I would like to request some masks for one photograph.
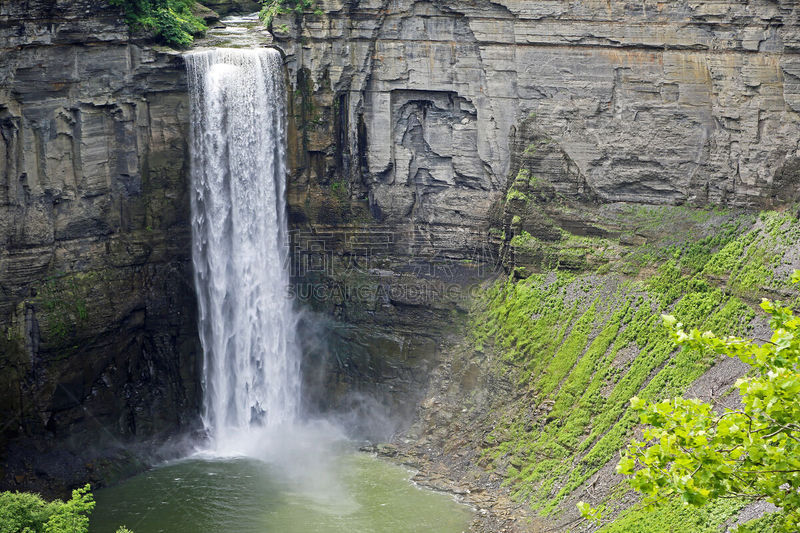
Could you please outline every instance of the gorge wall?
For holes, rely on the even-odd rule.
[[[328,390],[349,381],[365,385],[391,404],[392,390],[401,398],[416,397],[440,351],[440,341],[452,332],[461,336],[474,282],[515,266],[541,267],[544,252],[519,249],[514,237],[528,235],[554,244],[558,263],[574,270],[592,265],[591,245],[571,249],[570,237],[609,236],[623,249],[646,242],[631,220],[598,212],[598,206],[630,203],[761,208],[788,204],[800,198],[800,37],[797,3],[785,0],[672,2],[497,0],[443,1],[431,0],[321,0],[318,13],[282,15],[272,23],[277,45],[284,50],[294,97],[291,102],[292,204],[299,280],[327,289],[307,296],[313,308],[335,317],[328,330],[339,345],[328,346]]]
[[[0,253],[0,447],[4,468],[0,473],[0,486],[52,490],[109,475],[120,462],[120,454],[131,455],[131,443],[192,427],[199,400],[198,344],[192,280],[187,166],[188,104],[183,63],[178,53],[162,53],[131,40],[120,10],[98,0],[69,1],[44,0],[5,2],[0,7]]]
[[[782,206],[797,200],[800,191],[800,34],[797,4],[789,0],[644,2],[603,0],[318,1],[322,14],[284,15],[272,22],[276,45],[284,51],[290,88],[290,205],[294,290],[305,309],[307,397],[313,410],[383,409],[385,420],[368,420],[360,430],[384,436],[410,417],[445,346],[462,337],[477,284],[522,265],[541,270],[542,258],[511,241],[524,233],[560,246],[575,236],[599,235],[623,249],[643,243],[660,229],[639,235],[620,203],[724,205],[736,208]],[[181,55],[131,38],[118,10],[99,0],[3,2],[0,12],[0,292],[2,432],[3,486],[26,487],[90,478],[99,464],[78,452],[91,443],[103,450],[194,426],[200,395],[194,290],[192,285],[187,170],[188,98]],[[573,269],[597,268],[585,246],[557,263]],[[249,2],[208,2],[221,13],[247,11]]]
[[[367,199],[377,220],[474,227],[481,222],[473,213],[486,210],[494,191],[504,188],[520,140],[537,154],[531,171],[554,184],[562,194],[614,201],[653,203],[711,203],[741,206],[761,206],[797,193],[797,124],[800,107],[800,35],[796,2],[765,0],[746,2],[720,0],[697,2],[560,1],[518,0],[450,2],[409,0],[342,1],[320,1],[325,14],[282,19],[273,24],[297,89],[306,93],[299,166],[317,182],[340,173],[349,180],[356,196]]]

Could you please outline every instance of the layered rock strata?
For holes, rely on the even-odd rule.
[[[572,234],[609,236],[592,219],[596,203],[715,204],[739,207],[784,206],[800,198],[800,35],[797,4],[786,0],[675,2],[496,0],[453,2],[417,0],[320,0],[317,13],[283,15],[272,23],[277,45],[284,49],[292,91],[290,148],[294,173],[290,190],[298,248],[315,261],[333,266],[300,281],[339,289],[366,285],[374,295],[384,286],[459,286],[458,296],[420,304],[391,298],[317,297],[314,307],[336,317],[331,325],[340,346],[328,347],[328,390],[347,389],[346,383],[383,383],[381,390],[414,391],[424,382],[443,333],[463,330],[466,286],[495,272],[498,254],[506,266],[544,264],[541,257],[512,257],[511,239],[522,232],[558,243]],[[383,234],[392,244],[373,246],[370,267],[357,274],[346,266],[368,252],[358,251],[358,233]],[[636,245],[637,236],[623,228],[611,236],[625,246]],[[412,265],[425,261],[447,265],[423,276]],[[584,269],[587,262],[570,251],[562,267]],[[467,275],[453,274],[452,266],[468,267]],[[429,350],[411,349],[424,338]],[[522,169],[525,184],[514,190]],[[407,353],[429,354],[407,360]]]
[[[96,477],[132,444],[193,426],[199,401],[198,352],[190,258],[190,231],[186,149],[188,126],[188,101],[181,57],[132,43],[119,10],[100,0],[40,1],[3,2],[0,12],[0,327],[0,387],[2,391],[0,447],[5,468],[0,473],[2,487],[53,489]]]
[[[593,235],[598,225],[587,205],[606,202],[716,204],[743,207],[780,206],[797,200],[800,187],[800,35],[797,4],[789,0],[647,2],[532,0],[471,0],[460,2],[397,0],[319,0],[320,13],[282,15],[273,24],[276,41],[286,54],[290,100],[292,250],[296,297],[315,314],[305,323],[307,391],[311,409],[385,408],[386,420],[371,420],[363,430],[392,431],[394,418],[409,416],[440,354],[443,335],[462,335],[472,286],[498,273],[498,255],[507,269],[549,263],[544,254],[510,242],[522,232],[555,244],[559,267],[596,268],[592,254],[579,261],[568,234]],[[44,452],[69,436],[73,452],[105,435],[110,443],[126,443],[190,425],[199,402],[197,342],[190,265],[186,144],[188,107],[181,56],[131,42],[118,10],[99,0],[5,2],[0,9],[0,242],[0,315],[3,380],[3,447],[6,451],[5,485],[21,487],[64,474],[29,462],[31,445]],[[619,240],[621,249],[638,244],[635,232],[606,228],[600,236]],[[64,457],[84,479],[96,465],[69,451]],[[218,13],[253,9],[248,2],[211,2]]]
[[[739,206],[758,206],[796,198],[798,187],[798,124],[800,108],[800,39],[797,3],[785,0],[678,2],[483,0],[460,2],[406,0],[320,1],[325,14],[288,18],[274,23],[288,55],[288,66],[297,89],[307,92],[303,135],[296,139],[301,159],[298,164],[312,180],[324,180],[337,173],[348,178],[356,196],[369,199],[371,211],[380,220],[475,227],[493,192],[505,185],[517,143],[536,155],[535,174],[552,182],[563,195],[591,195],[601,200],[652,203],[707,202]]]

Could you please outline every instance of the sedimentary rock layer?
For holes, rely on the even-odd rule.
[[[327,375],[331,391],[341,391],[345,383],[378,388],[381,396],[403,397],[423,384],[443,333],[458,331],[469,296],[464,286],[495,271],[498,244],[514,236],[500,206],[521,168],[536,190],[547,190],[547,213],[521,195],[530,213],[516,225],[538,237],[560,240],[563,231],[580,234],[593,231],[592,210],[580,208],[581,203],[718,204],[757,207],[784,204],[800,196],[800,34],[797,3],[786,0],[641,2],[620,1],[490,0],[319,0],[320,13],[288,14],[272,22],[277,44],[284,50],[294,97],[290,103],[291,203],[300,265],[318,264],[316,273],[298,273],[298,281],[327,289],[321,298],[306,290],[315,308],[333,316],[334,344]],[[392,286],[399,295],[424,288],[413,297],[391,297]],[[560,208],[562,200],[579,202],[571,211]]]
[[[320,179],[338,164],[363,195],[368,195],[373,214],[398,221],[474,225],[492,193],[506,184],[522,120],[530,119],[526,142],[539,155],[534,173],[553,182],[564,195],[592,194],[602,200],[653,203],[708,202],[741,206],[767,204],[797,195],[800,94],[800,36],[797,2],[786,0],[671,2],[512,0],[447,2],[435,0],[322,1],[324,15],[280,20],[288,26],[290,38],[283,41],[292,73],[313,95],[312,115],[327,118],[330,109],[341,118],[307,124],[302,149],[308,155],[310,176]]]
[[[120,11],[99,0],[71,2],[43,0],[4,2],[0,8],[0,329],[0,388],[2,392],[0,449],[7,467],[0,475],[1,486],[39,486],[90,477],[102,465],[89,461],[95,453],[189,426],[198,401],[197,343],[191,270],[186,148],[188,105],[182,62],[177,54],[160,52],[132,43]],[[60,451],[48,460],[55,443]]]

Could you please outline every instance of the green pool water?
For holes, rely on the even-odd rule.
[[[412,532],[459,533],[467,529],[471,516],[470,510],[446,495],[422,489],[412,484],[407,470],[362,453],[342,452],[322,465],[310,456],[307,463],[290,468],[247,458],[211,459],[193,458],[170,463],[151,470],[114,487],[95,492],[97,504],[92,516],[90,533],[109,533],[123,524],[137,533],[273,532],[290,533],[391,533]]]

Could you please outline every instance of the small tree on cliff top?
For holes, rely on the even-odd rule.
[[[269,27],[276,16],[293,12],[297,14],[301,14],[315,6],[315,0],[260,0],[262,7],[259,13],[259,17],[265,26]],[[314,11],[315,16],[324,14],[318,7]]]
[[[634,489],[644,494],[646,503],[653,503],[673,497],[680,498],[687,506],[700,506],[715,498],[736,497],[767,500],[783,509],[785,531],[797,531],[800,526],[800,317],[781,304],[763,300],[760,306],[771,316],[770,325],[774,333],[769,341],[760,345],[752,341],[733,337],[721,338],[710,332],[686,331],[674,317],[667,315],[663,317],[677,345],[739,358],[753,367],[752,375],[738,380],[736,384],[742,397],[741,408],[715,412],[710,404],[694,399],[675,398],[659,402],[649,402],[635,397],[631,399],[631,407],[639,412],[641,422],[649,426],[643,430],[644,441],[634,440],[623,454],[616,471],[628,476]],[[596,520],[600,515],[582,501],[579,507],[585,517]],[[800,283],[800,271],[794,271],[792,283]]]
[[[194,35],[201,33],[207,29],[205,23],[191,12],[196,0],[107,0],[111,5],[120,6],[125,10],[127,24],[134,30],[141,30],[152,32],[156,38],[172,47],[181,48],[188,47],[193,41]]]

